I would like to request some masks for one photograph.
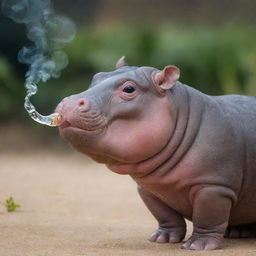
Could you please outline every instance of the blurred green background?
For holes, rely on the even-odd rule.
[[[70,62],[68,67],[62,72],[62,76],[45,84],[40,84],[38,94],[32,100],[40,113],[48,114],[52,112],[59,101],[65,96],[76,93],[86,89],[94,73],[102,71],[112,71],[119,56],[126,55],[129,64],[151,66],[161,69],[166,65],[173,64],[181,69],[181,82],[185,83],[204,92],[212,95],[237,93],[242,94],[256,95],[256,1],[242,0],[217,0],[213,1],[193,0],[125,0],[121,1],[117,0],[53,0],[55,11],[68,16],[77,23],[77,34],[75,40],[67,46],[65,50],[69,57]],[[25,91],[23,85],[26,66],[18,63],[17,58],[18,51],[25,45],[31,44],[26,38],[26,32],[23,25],[17,24],[1,15],[0,20],[0,123],[21,122],[36,132],[49,132],[49,128],[37,124],[29,118],[23,107]]]

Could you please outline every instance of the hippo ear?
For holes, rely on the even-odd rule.
[[[165,69],[155,74],[155,81],[157,85],[161,88],[165,90],[167,90],[173,87],[179,78],[180,76],[180,69],[174,66],[170,65],[163,68]]]
[[[123,56],[117,61],[116,65],[116,69],[126,66],[128,66],[125,60],[125,56]]]

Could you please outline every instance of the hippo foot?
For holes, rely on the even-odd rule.
[[[182,249],[199,250],[212,250],[217,249],[221,247],[221,241],[214,237],[205,235],[203,236],[191,236],[181,247]]]
[[[178,243],[182,241],[185,236],[185,230],[183,229],[171,229],[159,227],[155,232],[150,235],[148,239],[150,242],[163,243]]]
[[[256,237],[256,223],[250,223],[252,224],[248,224],[237,226],[228,226],[226,230],[225,236],[223,237],[228,238],[247,238]]]

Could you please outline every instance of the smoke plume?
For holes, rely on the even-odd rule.
[[[7,16],[16,22],[24,24],[27,30],[27,37],[34,43],[30,46],[26,46],[19,52],[18,59],[20,62],[28,65],[29,69],[25,76],[30,83],[36,84],[41,81],[45,82],[49,79],[59,77],[62,69],[66,67],[68,63],[68,57],[61,49],[75,37],[75,24],[67,18],[63,16],[56,15],[51,4],[51,0],[2,0],[2,10],[5,16]]]

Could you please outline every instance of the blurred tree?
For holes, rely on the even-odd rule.
[[[247,0],[202,1],[198,0],[164,0],[156,2],[155,0],[125,0],[121,1],[113,0],[82,1],[52,0],[57,13],[63,13],[78,21],[78,32],[76,38],[66,49],[70,59],[70,64],[62,73],[61,78],[51,80],[46,84],[39,85],[39,93],[32,100],[40,112],[47,114],[52,112],[57,102],[65,96],[76,93],[86,89],[93,74],[100,71],[108,71],[113,70],[115,62],[120,56],[125,55],[131,65],[144,65],[153,66],[160,69],[169,64],[177,65],[181,70],[181,81],[209,94],[240,93],[256,95],[256,74],[255,70],[256,56],[255,10],[256,2]],[[0,118],[24,116],[23,102],[25,90],[23,86],[24,76],[27,66],[18,64],[17,57],[18,52],[22,46],[30,44],[25,35],[25,28],[0,15]],[[30,120],[27,116],[26,120]]]
[[[73,1],[67,0],[52,0],[53,3],[57,13],[63,13],[67,16],[71,17],[74,21],[84,24],[88,25],[87,26],[91,24],[95,21],[97,12],[101,9],[101,6],[104,1],[102,0],[85,0],[87,1],[81,0],[71,0]]]
[[[198,0],[163,0],[159,1],[153,0],[125,0],[121,1],[117,0],[105,0],[100,13],[99,16],[100,23],[111,22],[115,21],[120,22],[120,21],[131,22],[137,21],[145,23],[152,22],[157,24],[164,22],[179,24],[187,26],[198,25],[217,25],[241,20],[244,22],[256,25],[256,18],[255,14],[256,8],[256,1],[248,0],[216,0],[212,1]]]
[[[17,60],[17,56],[20,49],[25,45],[29,44],[29,42],[26,36],[26,33],[25,28],[23,25],[15,23],[11,20],[8,18],[3,16],[1,12],[0,13],[0,54],[4,56],[9,62],[13,67],[16,72],[21,76],[23,76],[26,69],[26,66],[20,64]]]

